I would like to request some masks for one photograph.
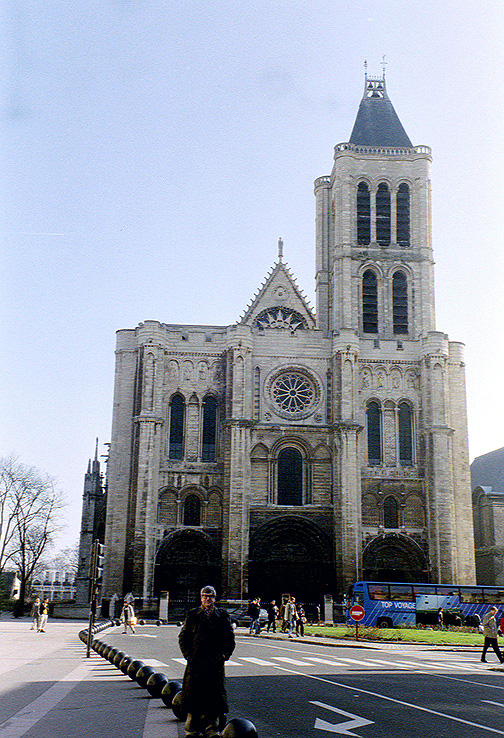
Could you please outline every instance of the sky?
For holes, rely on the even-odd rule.
[[[504,446],[502,372],[504,360],[503,234],[504,155],[503,36],[504,4],[499,1],[309,0],[163,0],[3,0],[0,22],[2,263],[2,429],[0,455],[12,454],[54,477],[68,502],[59,548],[78,539],[84,473],[98,437],[100,456],[110,438],[114,371],[115,332],[150,318],[164,323],[234,324],[276,259],[278,236],[283,237],[285,260],[314,305],[314,179],[331,173],[333,146],[349,138],[363,89],[365,59],[371,76],[380,75],[385,54],[388,93],[413,145],[431,145],[437,329],[466,344],[470,458]]]

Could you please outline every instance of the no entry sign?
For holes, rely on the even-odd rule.
[[[364,608],[360,605],[356,604],[351,607],[349,611],[350,616],[353,620],[357,622],[362,620],[365,616],[365,612]]]

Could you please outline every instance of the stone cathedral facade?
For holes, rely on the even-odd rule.
[[[364,93],[349,141],[335,146],[332,173],[316,179],[316,315],[311,309],[282,258],[281,242],[278,259],[240,320],[232,326],[174,325],[150,320],[117,334],[114,410],[109,463],[104,597],[131,591],[148,601],[167,590],[173,600],[190,601],[204,583],[214,583],[222,597],[242,598],[256,594],[267,599],[288,591],[305,601],[319,601],[325,593],[341,596],[352,582],[361,578],[469,584],[476,582],[468,450],[463,346],[435,329],[430,176],[431,152],[427,146],[413,146],[387,96],[385,77],[366,77]]]

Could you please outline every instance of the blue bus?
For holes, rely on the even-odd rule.
[[[348,606],[359,604],[365,609],[365,617],[359,624],[372,627],[394,627],[424,625],[435,625],[438,621],[438,610],[443,607],[444,624],[478,626],[486,612],[494,605],[499,609],[498,619],[504,614],[504,587],[443,585],[418,583],[368,581],[360,581],[353,584],[348,593]],[[347,623],[354,624],[349,616],[347,610]]]

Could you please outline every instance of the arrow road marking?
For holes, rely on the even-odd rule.
[[[357,734],[350,731],[351,728],[359,728],[373,723],[374,722],[337,708],[327,704],[316,701],[311,701],[311,703],[342,715],[350,719],[345,722],[337,724],[333,724],[321,719],[317,718],[314,727],[321,730],[334,733],[351,736],[357,736]]]

